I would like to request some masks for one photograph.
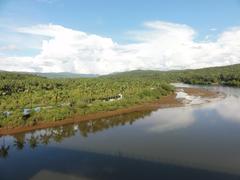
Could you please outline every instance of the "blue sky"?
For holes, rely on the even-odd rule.
[[[240,26],[240,0],[203,0],[199,1],[189,0],[150,0],[146,1],[142,0],[123,0],[119,1],[111,0],[38,0],[0,0],[0,56],[34,56],[41,52],[41,45],[43,40],[50,39],[52,37],[44,37],[31,33],[23,33],[15,30],[21,27],[29,27],[41,24],[50,24],[59,25],[66,28],[110,38],[116,43],[125,44],[136,42],[136,39],[130,37],[132,32],[139,31],[137,32],[145,31],[144,23],[157,21],[166,22],[177,24],[184,24],[195,30],[194,41],[202,41],[207,39],[214,41],[224,32],[231,28]],[[5,47],[12,47],[22,45],[22,48],[13,48],[8,52]],[[31,46],[25,45],[27,41]]]
[[[142,0],[123,0],[119,1],[111,0],[46,0],[0,0],[0,17],[8,24],[18,26],[25,26],[29,25],[50,23],[62,25],[71,28],[112,37],[117,40],[121,40],[121,37],[117,34],[122,34],[129,30],[138,28],[145,21],[159,20],[180,23],[187,24],[198,30],[199,32],[204,34],[208,33],[210,28],[215,28],[219,31],[222,31],[229,27],[233,26],[240,25],[240,0],[203,0],[199,1],[189,0],[167,0],[163,1],[159,0],[150,0],[146,1]]]

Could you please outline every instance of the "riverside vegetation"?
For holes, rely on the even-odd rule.
[[[33,125],[43,121],[56,121],[61,120],[76,114],[81,115],[102,111],[109,111],[128,107],[137,104],[158,99],[162,96],[166,96],[174,91],[174,88],[170,85],[159,80],[141,79],[130,78],[130,79],[123,78],[113,79],[105,77],[91,78],[57,79],[50,79],[33,75],[2,72],[0,76],[1,81],[0,86],[0,93],[1,97],[0,104],[0,108],[1,112],[0,117],[0,127],[14,127],[26,125]]]
[[[174,93],[174,87],[169,83],[174,82],[182,82],[190,84],[226,85],[231,86],[240,87],[240,65],[233,65],[223,67],[207,68],[195,70],[169,71],[165,72],[161,71],[142,71],[140,70],[120,73],[116,73],[104,76],[89,78],[61,78],[51,79],[37,75],[11,72],[0,72],[0,127],[13,127],[34,125],[40,122],[45,122],[58,121],[74,115],[84,115],[102,111],[110,111],[122,108],[126,108],[134,105],[153,101],[170,94]]]

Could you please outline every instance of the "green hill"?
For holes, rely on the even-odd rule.
[[[116,79],[117,78],[127,78],[125,79],[133,78],[142,79],[140,78],[149,79],[157,79],[168,82],[182,82],[190,84],[217,84],[222,85],[235,86],[240,87],[240,64],[235,64],[235,65],[216,67],[197,69],[181,70],[167,71],[163,71],[141,70],[135,70],[133,71],[116,73],[105,76],[103,77]]]

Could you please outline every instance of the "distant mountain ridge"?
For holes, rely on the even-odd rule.
[[[115,72],[110,74],[104,75],[102,76],[110,77],[110,76],[114,77],[131,76],[141,77],[142,76],[150,76],[168,74],[172,74],[191,73],[197,73],[210,72],[214,71],[215,72],[220,73],[224,71],[235,72],[240,72],[240,64],[231,64],[233,65],[219,66],[211,67],[207,67],[195,69],[171,70],[164,71],[160,70],[143,70],[139,69],[128,71],[119,72]]]
[[[143,77],[147,77],[164,79],[168,79],[170,78],[168,77],[173,77],[169,79],[174,79],[183,75],[187,75],[204,76],[202,75],[209,76],[216,75],[220,76],[220,74],[232,74],[237,77],[240,73],[240,64],[232,64],[234,65],[223,66],[211,67],[195,69],[175,70],[162,71],[158,70],[136,70],[120,72],[116,72],[104,75],[92,74],[82,74],[67,72],[60,72],[56,73],[52,72],[47,73],[35,72],[17,72],[12,71],[12,72],[8,71],[0,70],[0,74],[14,74],[20,76],[24,76],[29,75],[48,78],[91,78],[100,77],[111,78],[128,77],[126,78],[135,77],[141,78]]]
[[[98,77],[100,75],[94,74],[80,74],[76,73],[64,72],[60,72],[56,73],[31,73],[33,74],[44,77],[51,78],[79,78],[83,77],[88,78]]]

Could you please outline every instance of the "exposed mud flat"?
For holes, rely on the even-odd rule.
[[[177,100],[182,102],[182,104],[187,105],[195,105],[207,103],[213,100],[214,99],[224,97],[224,95],[218,92],[214,92],[206,89],[194,88],[177,88],[176,91],[176,98]]]

